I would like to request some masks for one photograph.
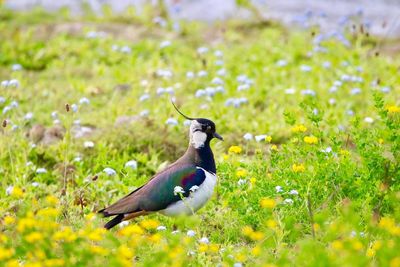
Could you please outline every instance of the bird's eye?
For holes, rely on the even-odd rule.
[[[207,129],[208,131],[211,130],[211,126],[207,126]]]

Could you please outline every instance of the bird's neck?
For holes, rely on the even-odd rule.
[[[216,173],[216,169],[214,157],[213,153],[210,146],[210,142],[208,139],[204,144],[204,145],[198,148],[194,148],[193,144],[189,144],[189,146],[185,154],[186,157],[191,161],[195,163],[195,165],[215,174]]]

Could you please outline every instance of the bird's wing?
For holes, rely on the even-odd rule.
[[[174,195],[174,188],[179,185],[186,192],[182,195],[186,197],[190,194],[190,189],[195,185],[199,186],[202,184],[206,177],[204,170],[193,165],[187,165],[172,165],[171,167],[156,175],[146,184],[132,192],[112,205],[100,211],[102,213],[106,216],[110,216],[119,214],[123,214],[141,211],[156,211],[164,209],[169,205],[180,200],[181,198],[179,194]]]

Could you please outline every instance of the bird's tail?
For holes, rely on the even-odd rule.
[[[118,215],[104,225],[104,228],[108,230],[112,228],[122,222],[124,217],[124,214],[120,214]]]

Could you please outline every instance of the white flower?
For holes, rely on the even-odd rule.
[[[243,267],[243,264],[241,262],[238,262],[234,263],[233,267]]]
[[[9,83],[9,81],[8,80],[5,80],[1,81],[1,86],[4,87],[8,87]]]
[[[174,118],[169,118],[166,120],[166,124],[169,125],[175,125],[173,126],[178,125],[178,121]]]
[[[120,228],[122,228],[128,225],[129,223],[129,221],[122,221],[119,225]]]
[[[20,64],[13,64],[12,67],[12,71],[18,71],[22,70],[22,65]]]
[[[319,114],[319,110],[316,108],[314,108],[313,111],[312,111],[314,115],[318,115]]]
[[[365,117],[364,120],[366,123],[373,123],[374,121],[374,119],[370,117]]]
[[[9,79],[8,86],[18,88],[20,84],[18,80],[14,79],[11,79],[10,81]]]
[[[186,120],[183,122],[184,126],[190,126],[191,125],[191,121],[190,120]]]
[[[188,71],[186,74],[186,77],[189,78],[193,78],[194,77],[194,73],[192,71]]]
[[[188,230],[187,232],[187,236],[191,237],[195,236],[196,232],[192,230]]]
[[[280,61],[279,59],[276,63],[277,66],[279,67],[283,67],[287,65],[288,63],[286,60],[282,59]]]
[[[217,85],[221,85],[225,83],[224,82],[221,78],[217,77],[216,77],[210,82]]]
[[[169,78],[172,77],[173,74],[172,71],[171,71],[167,69],[158,69],[156,72],[157,76],[165,78]]]
[[[237,91],[244,91],[249,89],[250,88],[249,84],[242,84],[237,87]]]
[[[218,57],[222,57],[223,56],[223,52],[219,50],[216,50],[214,53],[215,56]]]
[[[347,110],[346,113],[347,115],[352,116],[354,115],[354,111],[352,110]]]
[[[202,54],[206,53],[206,51],[207,53],[209,49],[206,47],[200,47],[197,49],[197,53]]]
[[[71,110],[76,113],[78,110],[78,106],[76,104],[72,104],[71,106]]]
[[[165,226],[161,225],[157,227],[156,230],[161,231],[163,231],[167,229]]]
[[[42,174],[47,173],[47,170],[44,168],[38,168],[36,171],[37,174]]]
[[[338,87],[342,86],[343,83],[339,80],[337,80],[334,82],[334,86]]]
[[[285,204],[289,204],[287,205],[293,204],[294,201],[292,199],[288,198],[283,201],[284,203]]]
[[[88,98],[84,97],[80,99],[79,102],[81,104],[90,104],[90,100]]]
[[[246,133],[243,137],[244,139],[248,141],[253,139],[253,135],[250,133]]]
[[[174,235],[179,233],[181,231],[177,230],[175,230],[170,233]]]
[[[301,71],[305,72],[309,72],[313,69],[309,66],[307,65],[301,65],[300,68]]]
[[[281,186],[276,186],[275,189],[277,193],[283,192],[283,190]]]
[[[24,117],[25,120],[31,120],[33,118],[33,114],[34,113],[31,112],[27,113]]]
[[[114,51],[118,51],[119,50],[119,46],[115,44],[114,43],[111,47],[112,50]]]
[[[74,158],[73,161],[76,162],[81,162],[82,160],[82,158],[78,156]]]
[[[14,188],[13,186],[8,186],[6,189],[6,195],[10,195],[12,192]]]
[[[323,67],[323,68],[327,69],[331,67],[331,62],[327,61],[325,61],[325,63],[324,61],[322,65]]]
[[[350,92],[351,95],[356,95],[361,93],[361,89],[359,88],[353,88]]]
[[[120,50],[122,53],[129,54],[131,53],[131,48],[128,46],[124,46],[123,47],[122,46]]]
[[[133,160],[131,160],[125,163],[125,168],[130,168],[134,170],[137,169],[137,161]]]
[[[239,179],[237,183],[240,187],[241,186],[247,183],[247,180],[245,179]]]
[[[335,86],[332,86],[329,90],[330,93],[334,93],[338,90],[337,86],[333,85]]]
[[[216,60],[215,63],[216,66],[220,66],[224,65],[224,61],[222,60]]]
[[[0,96],[0,104],[1,104],[5,103],[6,99],[5,98]]]
[[[391,88],[387,86],[381,88],[381,92],[385,93],[389,93],[391,90]]]
[[[197,75],[199,77],[204,77],[208,75],[207,71],[203,70],[202,70],[198,72]]]
[[[112,176],[116,175],[116,171],[113,169],[108,167],[104,169],[103,172],[105,172],[108,176]]]
[[[94,147],[94,143],[91,141],[85,141],[84,143],[84,147],[87,148],[93,148]]]
[[[329,104],[332,105],[334,105],[336,103],[336,99],[332,98],[329,99]]]
[[[292,189],[292,190],[289,191],[289,194],[292,195],[298,195],[299,194],[297,190]]]
[[[141,79],[140,85],[144,87],[148,85],[149,84],[148,80],[143,79],[142,81]]]
[[[40,184],[37,182],[33,182],[30,184],[34,187],[38,187]]]
[[[51,116],[53,119],[57,119],[58,118],[58,114],[57,111],[53,111],[51,114]]]
[[[193,185],[189,190],[191,191],[189,192],[194,192],[199,189],[199,186],[195,185]]]
[[[297,89],[291,88],[285,90],[285,94],[290,94],[291,95],[295,94],[296,90]]]
[[[159,47],[162,48],[163,48],[167,47],[171,45],[171,41],[167,40],[166,40],[162,42],[161,42]]]
[[[316,94],[317,93],[313,90],[309,89],[304,89],[306,90],[302,90],[301,93],[302,95],[306,95],[315,96]]]
[[[174,195],[183,194],[185,193],[184,189],[180,186],[175,186],[174,189]]]
[[[156,90],[157,95],[161,95],[165,93],[165,89],[162,87],[157,88],[157,92]]]
[[[139,115],[142,117],[147,117],[149,114],[150,113],[149,110],[145,110],[141,111]]]
[[[327,147],[327,148],[321,150],[321,152],[326,153],[331,153],[332,152],[332,148],[331,147]]]
[[[199,239],[198,243],[199,241],[199,243],[208,244],[210,243],[208,238],[206,237],[201,237],[203,238]]]
[[[256,135],[255,138],[256,141],[259,142],[266,140],[267,135]]]
[[[225,69],[221,69],[217,71],[217,75],[220,76],[225,76],[226,74],[226,70]]]
[[[150,97],[150,95],[146,93],[144,94],[141,96],[140,95],[139,101],[142,102],[149,99]]]

